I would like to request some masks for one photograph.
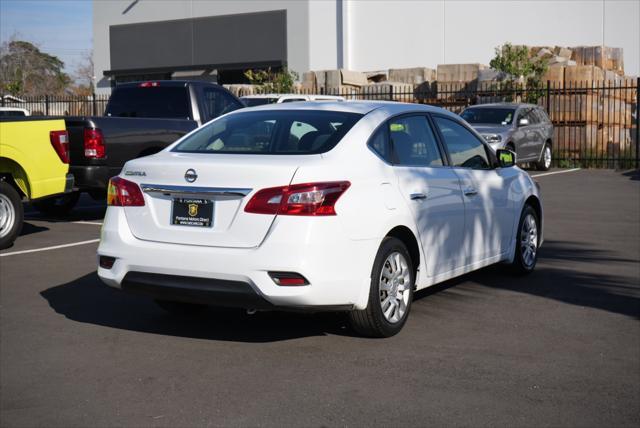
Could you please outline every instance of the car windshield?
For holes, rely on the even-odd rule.
[[[263,105],[276,103],[278,100],[278,98],[270,97],[262,97],[258,98],[241,98],[241,100],[247,107],[251,107]]]
[[[332,149],[363,115],[354,113],[329,111],[299,110],[270,110],[265,111],[245,111],[222,117],[201,128],[186,138],[172,150],[176,152],[201,153],[269,154],[314,154],[327,152]]]
[[[515,113],[515,109],[505,108],[468,108],[461,115],[462,118],[469,123],[474,124],[486,124],[509,125],[512,123]]]

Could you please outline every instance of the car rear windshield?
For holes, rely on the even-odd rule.
[[[515,109],[505,108],[470,108],[461,113],[462,118],[469,123],[476,124],[488,124],[509,125],[512,123],[515,113]]]
[[[115,89],[110,99],[105,113],[106,116],[121,117],[160,118],[191,119],[190,106],[190,100],[187,87],[168,86],[168,87],[157,86],[153,87],[121,87]]]
[[[215,120],[187,137],[172,150],[176,152],[203,153],[268,154],[314,154],[327,152],[332,149],[363,115],[344,112],[306,110],[275,110],[271,111],[240,112]]]

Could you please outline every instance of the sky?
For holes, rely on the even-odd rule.
[[[34,43],[43,51],[58,57],[65,63],[65,71],[72,73],[85,54],[92,50],[92,0],[0,0],[0,42],[5,43],[15,34],[19,39]]]

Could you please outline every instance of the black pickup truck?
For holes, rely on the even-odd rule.
[[[106,108],[104,117],[65,117],[66,127],[69,134],[70,156],[70,171],[74,176],[77,191],[61,197],[42,200],[33,205],[41,212],[52,215],[63,215],[73,208],[77,202],[81,192],[86,192],[96,199],[104,199],[109,178],[119,174],[126,161],[158,152],[195,128],[223,114],[244,107],[242,102],[221,86],[208,82],[186,81],[155,81],[120,84],[114,89]]]

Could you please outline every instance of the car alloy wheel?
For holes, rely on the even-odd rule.
[[[538,242],[538,233],[536,220],[533,215],[529,213],[525,217],[522,223],[520,238],[520,244],[522,257],[522,261],[526,268],[530,268],[535,265]]]
[[[409,302],[411,290],[411,274],[409,270],[407,261],[401,253],[396,251],[390,254],[385,261],[380,275],[379,284],[380,303],[383,315],[387,321],[393,324],[402,320],[406,312]]]
[[[8,197],[3,194],[0,194],[0,238],[4,237],[9,234],[13,227],[16,218],[15,211],[13,205]]]
[[[543,158],[544,166],[545,170],[550,168],[552,159],[551,148],[547,145],[544,150]]]

